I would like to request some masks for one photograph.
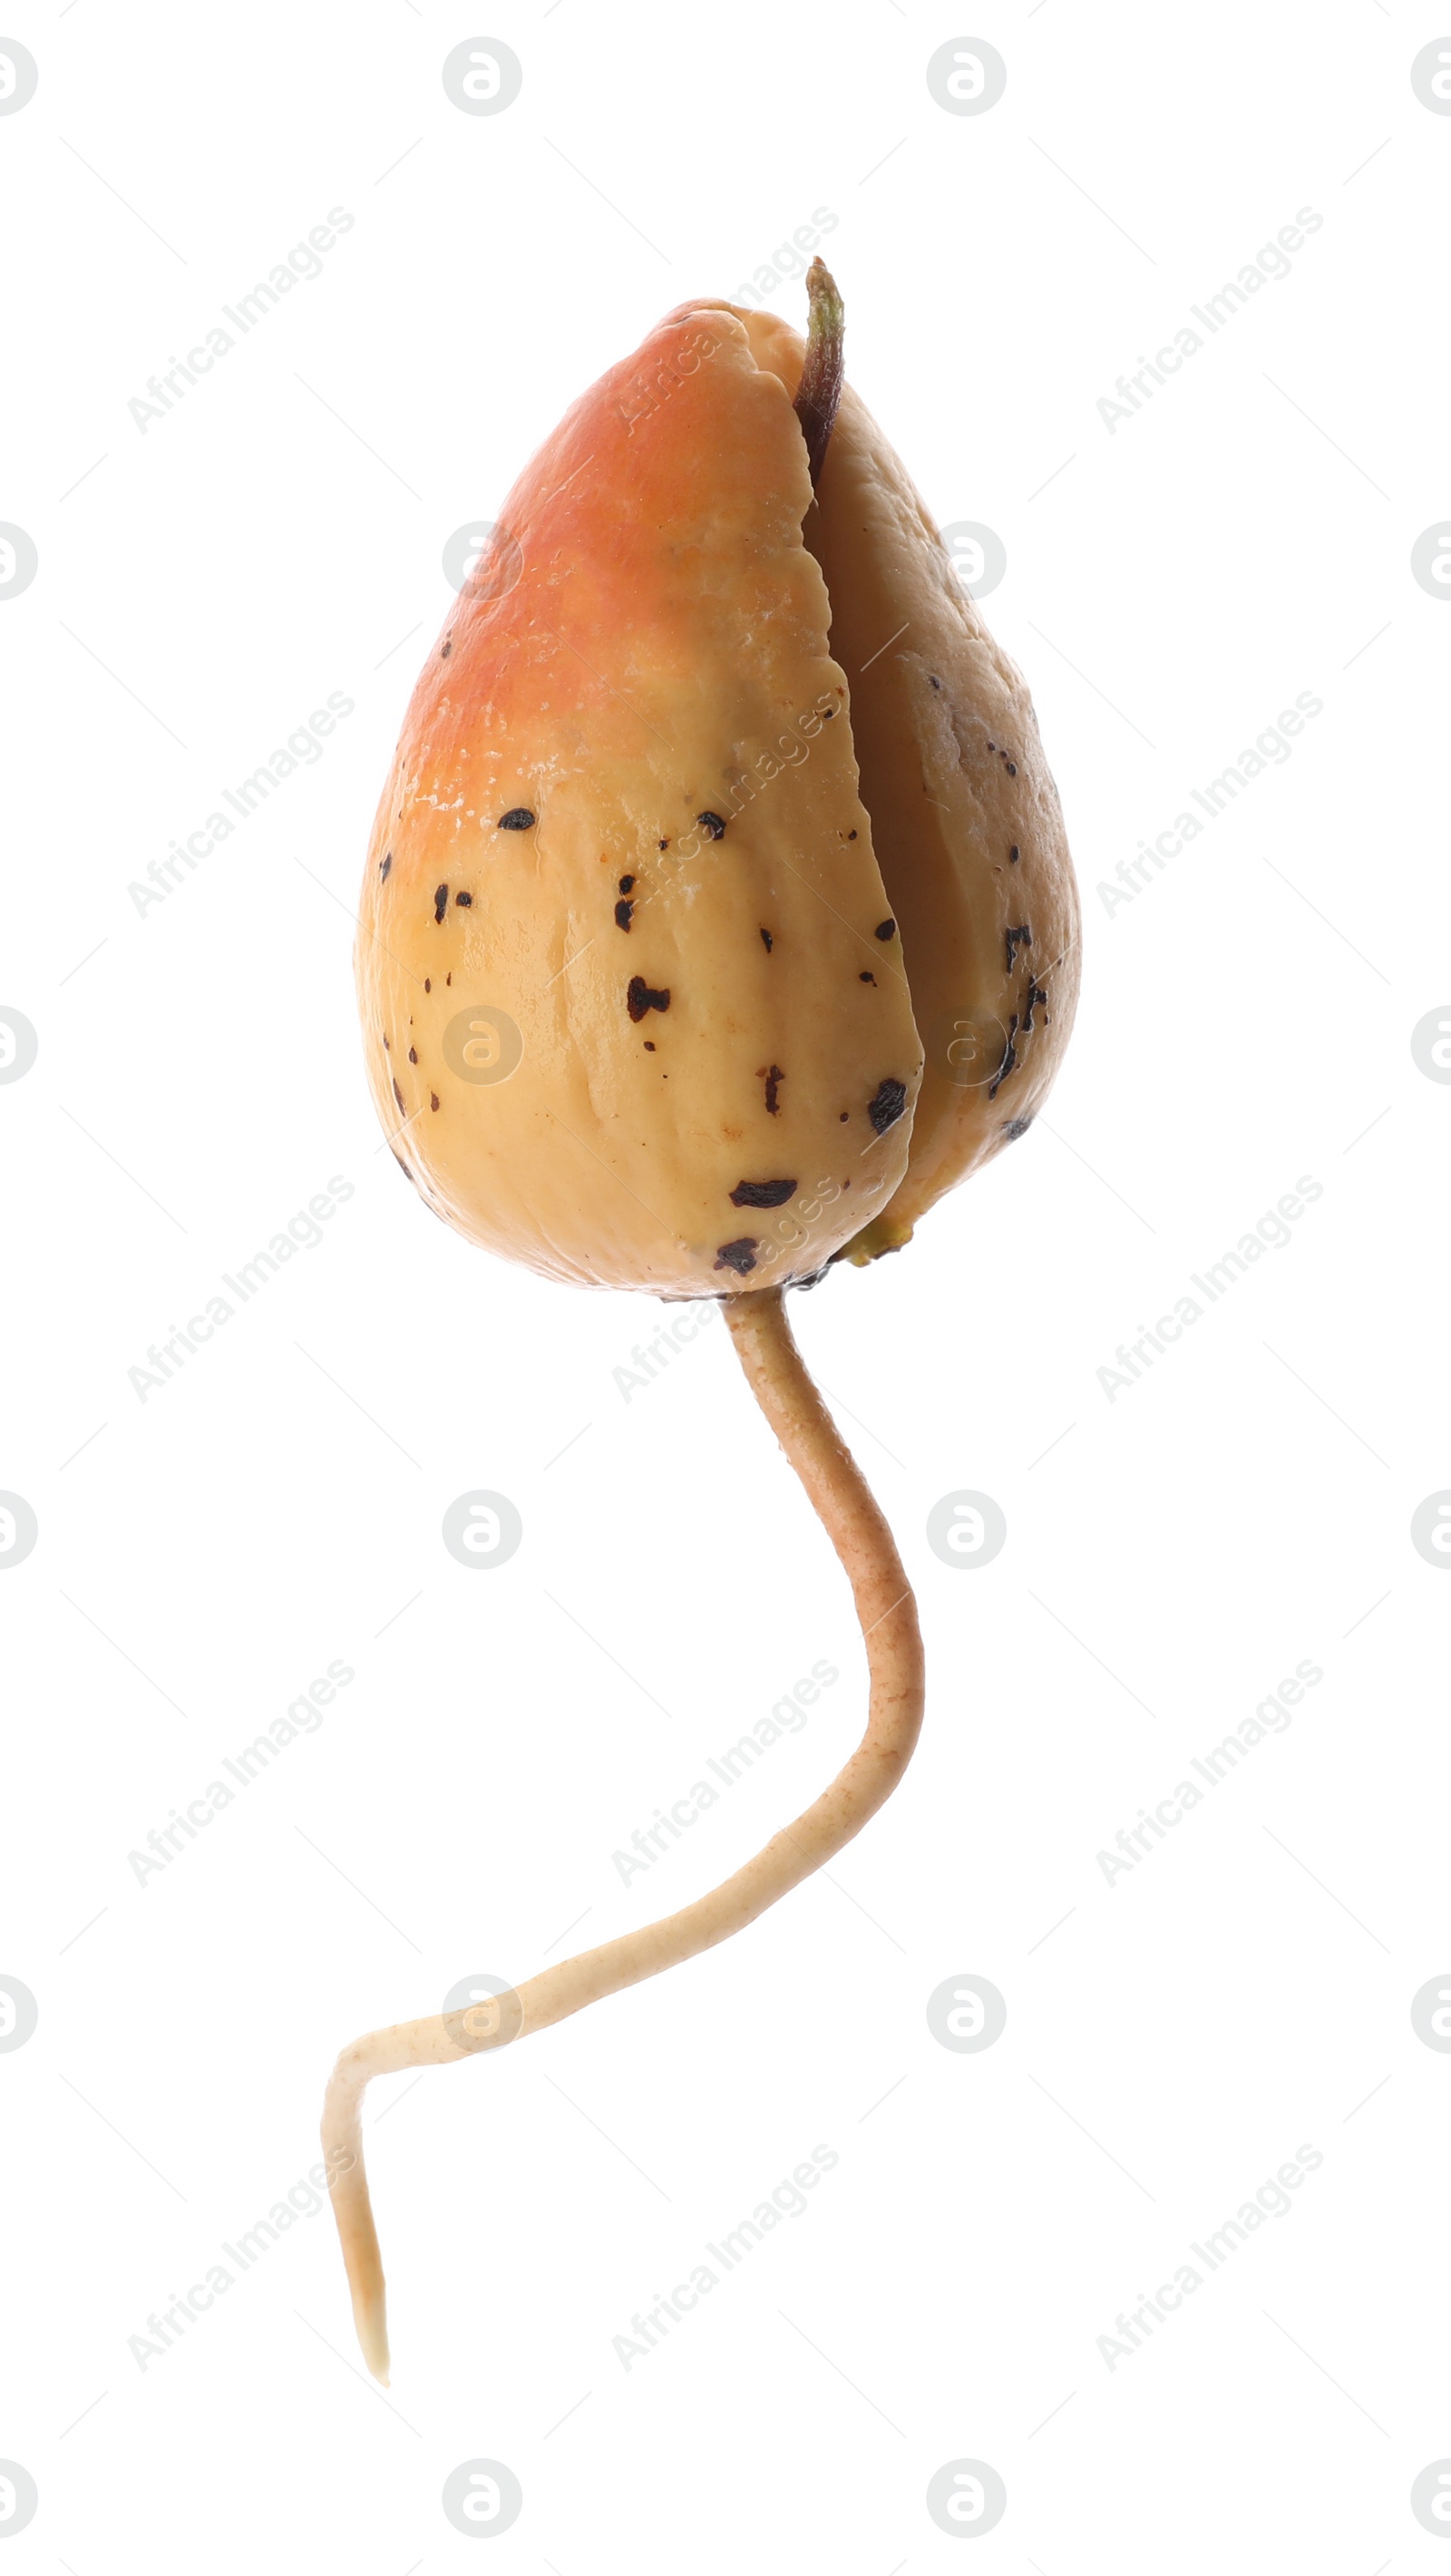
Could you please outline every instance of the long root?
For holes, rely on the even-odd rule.
[[[726,1319],[748,1382],[829,1535],[851,1583],[870,1666],[870,1702],[865,1735],[845,1766],[817,1800],[726,1881],[675,1914],[551,1967],[507,1994],[363,2036],[341,2053],[328,2088],[321,2131],[360,2346],[371,2372],[386,2385],[389,2365],[383,2270],[361,2151],[361,2103],[374,2076],[461,2059],[531,2034],[728,1939],[814,1872],[856,1835],[895,1787],[915,1746],[924,1708],[924,1663],[916,1607],[890,1529],[804,1366],[787,1321],[782,1289],[740,1293],[726,1301]]]

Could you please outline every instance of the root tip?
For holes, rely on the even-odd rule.
[[[375,2305],[355,2312],[355,2323],[360,2349],[371,2375],[385,2388],[390,2384],[390,2355],[385,2312],[381,2300]]]

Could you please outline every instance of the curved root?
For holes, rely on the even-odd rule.
[[[895,1787],[916,1743],[923,1711],[924,1665],[915,1602],[888,1526],[796,1350],[779,1288],[739,1294],[726,1302],[725,1315],[749,1384],[829,1535],[850,1581],[869,1661],[870,1701],[865,1736],[844,1767],[816,1801],[729,1879],[675,1914],[545,1970],[510,1993],[361,2037],[341,2053],[328,2086],[321,2133],[360,2345],[371,2372],[386,2385],[388,2373],[384,2278],[361,2147],[361,2101],[368,2082],[377,2075],[456,2060],[524,2037],[729,1938],[825,1863],[859,1831]]]

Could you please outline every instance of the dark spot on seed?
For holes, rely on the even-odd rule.
[[[619,879],[618,886],[619,893],[624,896],[632,894],[635,881],[633,874],[623,876]]]
[[[398,1083],[396,1077],[392,1077],[392,1087],[394,1096],[400,1111],[406,1115],[406,1105]]]
[[[662,839],[658,841],[657,846],[660,851],[664,851],[669,847],[668,839]]]
[[[448,658],[451,652],[451,638],[444,641],[441,649],[441,658]]]
[[[511,809],[499,818],[498,828],[502,830],[522,831],[533,827],[536,817],[533,811],[522,806]]]
[[[758,1238],[741,1238],[720,1245],[714,1266],[717,1270],[728,1269],[740,1276],[748,1275],[756,1266],[755,1256]]]
[[[1015,1011],[1012,1017],[1003,1055],[996,1074],[988,1089],[988,1099],[994,1099],[1002,1083],[1013,1070],[1017,1060],[1016,1039],[1019,1026],[1019,1016]]]
[[[853,841],[858,837],[858,833],[856,829],[852,829],[847,835],[848,839]],[[806,1282],[801,1284],[807,1284]]]
[[[896,931],[895,919],[889,918],[877,925],[875,935],[879,941],[886,941],[893,937]]]
[[[614,918],[618,927],[627,932],[630,928],[634,906],[632,901],[622,898],[614,905]],[[628,884],[634,880],[626,880]]]
[[[1047,997],[1046,988],[1031,978],[1023,1010],[1022,1028],[1030,1032],[1034,1026],[1034,1011],[1039,1005],[1043,1006],[1043,1016],[1046,1023],[1051,1018],[1046,1008]]]
[[[768,953],[772,951],[774,943],[772,933],[762,925],[760,929],[760,936]]]
[[[652,1009],[664,1012],[670,1007],[671,994],[669,989],[655,990],[649,987],[644,978],[638,975],[632,978],[627,989],[627,1007],[631,1020],[637,1024]]]
[[[451,970],[446,976],[446,986],[451,986]]]
[[[440,1105],[439,1095],[435,1092],[430,1092],[430,1104],[431,1110],[436,1111],[439,1109]]]
[[[886,1132],[903,1114],[906,1097],[906,1085],[895,1077],[883,1080],[868,1106],[868,1115],[875,1132],[880,1135]]]
[[[761,1181],[742,1180],[730,1193],[731,1203],[738,1207],[758,1209],[773,1209],[784,1205],[794,1194],[798,1186],[797,1180],[793,1178]]]
[[[785,1077],[782,1069],[773,1063],[767,1068],[760,1069],[765,1083],[765,1105],[769,1114],[775,1115],[779,1114],[779,1086]]]
[[[726,826],[725,822],[718,814],[707,811],[697,815],[696,820],[699,827],[703,829],[712,840],[718,841],[724,837]]]
[[[1026,1116],[1012,1119],[1003,1123],[1003,1133],[1010,1140],[1016,1140],[1026,1133],[1033,1123],[1032,1114]]]
[[[847,1123],[849,1118],[849,1112],[843,1112],[839,1114],[840,1119],[840,1123]]]
[[[1018,845],[1014,845],[1010,848],[1009,857],[1011,863],[1018,863],[1020,859],[1020,849]]]
[[[411,1064],[416,1065],[418,1061],[416,1048],[410,1047],[408,1051],[408,1059]]]
[[[1006,929],[1006,957],[1007,968],[1010,973],[1014,964],[1017,947],[1031,945],[1031,932],[1027,923],[1016,928],[1010,927]]]
[[[645,1051],[653,1052],[656,1051],[656,1046],[654,1041],[643,1041]]]
[[[1007,774],[1011,777],[1016,777],[1018,773],[1016,764],[1010,760],[1006,764]]]
[[[869,971],[864,970],[859,974],[859,979],[862,983],[875,985],[876,980],[874,975]]]
[[[380,879],[385,880],[391,868],[392,860],[392,853],[388,852],[380,865]]]
[[[461,891],[455,895],[455,904],[459,907],[468,908],[472,906],[473,898],[471,892]]]
[[[940,690],[942,685],[939,678],[929,674],[930,685],[936,690]]]
[[[444,883],[436,887],[434,901],[434,916],[436,924],[441,924],[444,918],[448,896],[448,885]]]
[[[424,987],[425,993],[431,992],[431,979],[425,977]]]
[[[996,752],[996,747],[994,743],[990,741],[987,744],[988,753],[992,754]]]
[[[390,1039],[385,1032],[383,1035],[383,1043],[386,1051],[391,1051]]]

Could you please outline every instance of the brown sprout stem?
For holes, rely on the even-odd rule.
[[[856,1835],[895,1787],[915,1746],[924,1709],[924,1660],[915,1602],[888,1525],[801,1360],[785,1313],[783,1291],[775,1287],[726,1299],[726,1319],[749,1385],[828,1533],[851,1584],[868,1658],[871,1697],[865,1735],[843,1769],[810,1807],[724,1883],[673,1915],[547,1969],[506,1996],[370,2034],[342,2051],[327,2090],[322,2136],[360,2346],[370,2370],[386,2385],[389,2365],[383,2271],[363,2162],[360,2117],[364,2088],[377,2075],[446,2063],[529,2035],[731,1937],[829,1860]]]
[[[843,382],[844,309],[838,287],[819,256],[813,260],[806,279],[809,304],[806,354],[794,406],[805,437],[812,488],[816,492],[837,411]]]

